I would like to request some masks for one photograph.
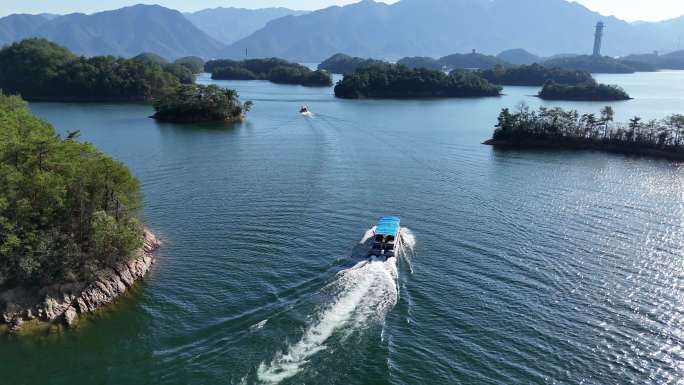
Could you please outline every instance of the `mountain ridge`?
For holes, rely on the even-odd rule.
[[[250,35],[264,26],[270,21],[282,17],[290,15],[302,15],[309,12],[280,7],[274,7],[255,9],[251,9],[231,7],[215,7],[193,12],[187,12],[183,15],[201,30],[216,40],[225,44],[229,44]],[[230,23],[225,22],[230,19]]]
[[[48,39],[66,47],[77,54],[86,56],[109,55],[128,57],[134,56],[142,52],[152,52],[171,59],[183,56],[195,56],[212,57],[225,46],[208,36],[177,11],[156,5],[144,5],[140,4],[114,10],[94,13],[89,15],[78,13],[67,14],[50,19],[43,17],[44,22],[36,24],[33,30],[15,31],[13,37],[9,33],[0,36],[0,44],[6,44],[29,37],[40,37]],[[0,26],[6,26],[8,21],[4,17],[1,21]]]
[[[550,56],[559,52],[591,53],[593,42],[593,30],[598,21],[605,22],[604,54],[620,56],[638,52],[666,51],[676,49],[675,36],[684,36],[684,17],[653,23],[630,23],[611,16],[601,15],[580,4],[563,0],[519,0],[514,2],[507,0],[404,0],[391,4],[379,3],[372,0],[364,0],[344,7],[333,6],[304,15],[287,17],[274,20],[255,33],[230,45],[221,55],[227,57],[242,57],[247,51],[249,57],[276,56],[298,61],[320,61],[338,52],[343,52],[353,56],[395,59],[406,56],[440,57],[455,52],[468,52],[475,48],[480,52],[496,53],[516,47],[532,50],[541,56]]]
[[[540,57],[550,57],[560,52],[587,54],[592,52],[594,26],[598,20],[606,24],[603,53],[610,56],[624,56],[637,53],[668,52],[679,50],[684,36],[684,15],[660,22],[627,22],[612,16],[603,16],[580,4],[563,0],[404,0],[391,4],[365,0],[345,6],[334,6],[310,12],[278,8],[252,10],[241,8],[213,8],[185,14],[157,5],[137,5],[88,15],[81,13],[65,15],[35,15],[17,14],[0,18],[0,46],[30,37],[43,37],[65,46],[81,55],[110,55],[131,57],[143,52],[152,52],[170,59],[186,56],[196,56],[206,58],[249,58],[280,57],[291,61],[318,62],[340,51],[352,56],[394,60],[404,57],[441,57],[458,52],[480,52],[490,54],[507,51],[511,61],[532,62],[535,57],[510,49],[518,47],[533,52]]]

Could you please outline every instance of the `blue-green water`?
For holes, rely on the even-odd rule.
[[[333,98],[331,89],[315,89],[258,82],[220,82],[256,103],[246,122],[235,126],[159,124],[148,118],[152,109],[146,105],[34,103],[32,109],[63,132],[79,128],[86,139],[127,164],[141,181],[145,197],[144,221],[166,241],[150,277],[114,307],[82,323],[78,330],[26,338],[0,338],[0,384],[245,384],[278,382],[285,384],[675,384],[684,377],[684,226],[684,171],[681,165],[666,161],[589,152],[504,151],[484,146],[501,107],[512,107],[522,100],[534,107],[536,88],[507,88],[502,98],[412,101],[346,101]],[[684,110],[684,72],[600,76],[600,80],[622,85],[637,99],[613,104],[620,120],[638,114],[651,119]],[[367,228],[382,214],[398,214],[417,239],[413,257],[396,265],[397,281],[391,278],[394,267],[373,265],[349,271],[358,261],[350,255]],[[565,106],[598,113],[601,103],[561,103]],[[316,114],[310,119],[296,114],[301,104],[307,104]]]

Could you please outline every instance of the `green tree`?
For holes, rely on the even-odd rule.
[[[600,114],[601,112],[601,118],[600,120],[602,124],[604,129],[603,138],[607,138],[608,134],[608,129],[611,122],[613,122],[615,113],[614,112],[613,108],[610,106],[605,106],[605,107],[601,109]]]
[[[142,244],[142,228],[136,217],[136,212],[142,206],[138,182],[125,166],[100,152],[93,145],[77,142],[77,133],[71,133],[65,140],[58,137],[50,125],[32,116],[27,106],[20,98],[0,94],[0,285],[47,283],[86,278],[103,267],[130,258]]]
[[[221,88],[215,85],[183,85],[168,93],[155,101],[154,106],[156,112],[154,118],[162,121],[183,122],[222,121],[231,121],[240,120],[245,112],[252,108],[252,101],[241,104],[238,93],[234,90]]]
[[[180,58],[173,62],[186,68],[194,74],[198,74],[204,71],[205,62],[202,58],[193,56],[186,57]]]
[[[149,58],[125,59],[103,56],[87,58],[75,56],[66,49],[44,39],[28,39],[0,49],[0,89],[12,94],[20,94],[25,98],[31,100],[74,100],[97,101],[149,101],[182,83],[193,83],[195,78],[189,70],[178,64],[160,64]]]
[[[424,68],[411,69],[402,65],[381,65],[357,69],[353,74],[345,76],[335,87],[335,96],[342,98],[413,98],[436,97],[462,97],[495,96],[500,95],[501,87],[492,85],[475,73],[468,71],[454,71],[448,74],[441,71]]]

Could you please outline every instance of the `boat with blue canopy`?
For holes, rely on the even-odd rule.
[[[395,246],[398,240],[400,228],[400,218],[396,216],[386,216],[379,219],[375,227],[375,232],[371,249],[368,256],[384,257],[387,259],[395,256]]]

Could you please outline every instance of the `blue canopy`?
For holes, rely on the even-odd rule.
[[[389,235],[396,236],[399,231],[400,227],[400,218],[395,216],[390,216],[386,217],[383,217],[378,220],[376,227],[376,234],[383,235]]]

